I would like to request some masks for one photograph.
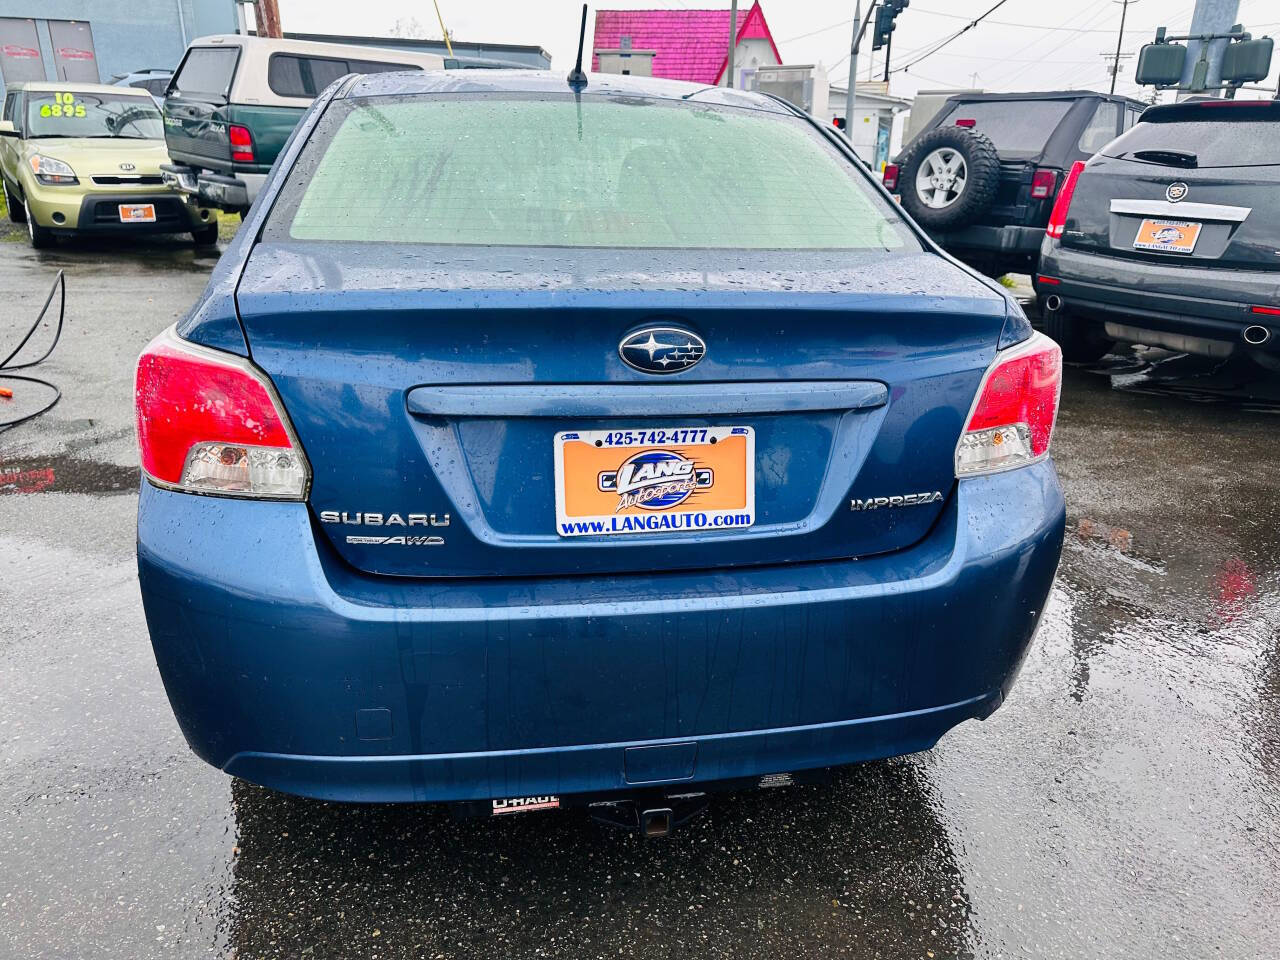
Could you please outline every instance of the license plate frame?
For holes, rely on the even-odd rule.
[[[118,215],[121,223],[155,223],[157,218],[154,203],[140,203],[136,204],[118,204]]]
[[[560,537],[666,534],[745,529],[755,525],[755,430],[747,425],[662,427],[641,424],[620,429],[559,431],[554,436],[556,531]]]
[[[1164,218],[1146,218],[1141,221],[1133,242],[1133,249],[1145,251],[1188,256],[1193,253],[1204,226],[1202,222],[1175,220]]]

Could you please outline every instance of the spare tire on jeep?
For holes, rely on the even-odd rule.
[[[904,209],[925,229],[944,230],[970,224],[993,203],[999,182],[1000,168],[998,154],[992,141],[983,134],[964,127],[951,126],[938,128],[917,138],[900,161],[898,187]]]

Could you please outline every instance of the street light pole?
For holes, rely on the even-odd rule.
[[[846,102],[845,123],[845,133],[851,144],[853,143],[854,115],[856,100],[856,77],[861,11],[861,0],[855,0],[855,15],[853,21]]]
[[[731,0],[728,55],[727,60],[727,71],[726,84],[729,89],[734,87],[735,60],[737,32],[737,0]]]

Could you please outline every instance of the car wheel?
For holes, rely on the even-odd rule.
[[[944,127],[923,135],[910,148],[900,164],[899,186],[903,208],[925,229],[942,230],[968,224],[990,207],[995,197],[1000,175],[999,157],[993,142],[984,135],[964,127]]]
[[[194,242],[198,246],[211,246],[217,243],[219,236],[219,227],[216,221],[198,230],[193,230],[191,234]]]
[[[1045,312],[1043,318],[1043,331],[1058,343],[1062,350],[1064,360],[1075,363],[1088,363],[1100,359],[1114,347],[1116,342],[1105,336],[1102,325],[1096,322],[1072,317],[1063,310],[1055,312]]]
[[[54,237],[52,231],[37,224],[35,218],[24,200],[24,214],[28,229],[28,234],[32,247],[36,249],[46,249],[52,247],[54,243]]]
[[[25,205],[16,202],[13,196],[10,192],[6,183],[0,181],[0,185],[3,189],[3,194],[10,221],[16,223],[22,223],[25,219]]]

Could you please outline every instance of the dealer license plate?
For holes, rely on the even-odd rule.
[[[1202,223],[1161,219],[1144,219],[1140,225],[1133,245],[1135,249],[1178,254],[1192,254],[1202,228]]]
[[[639,425],[615,430],[557,432],[554,439],[557,533],[561,536],[660,534],[746,528],[754,525],[754,429],[746,426],[688,427],[652,427]]]
[[[118,205],[119,218],[122,223],[152,223],[156,221],[156,216],[154,204],[122,204]]]

